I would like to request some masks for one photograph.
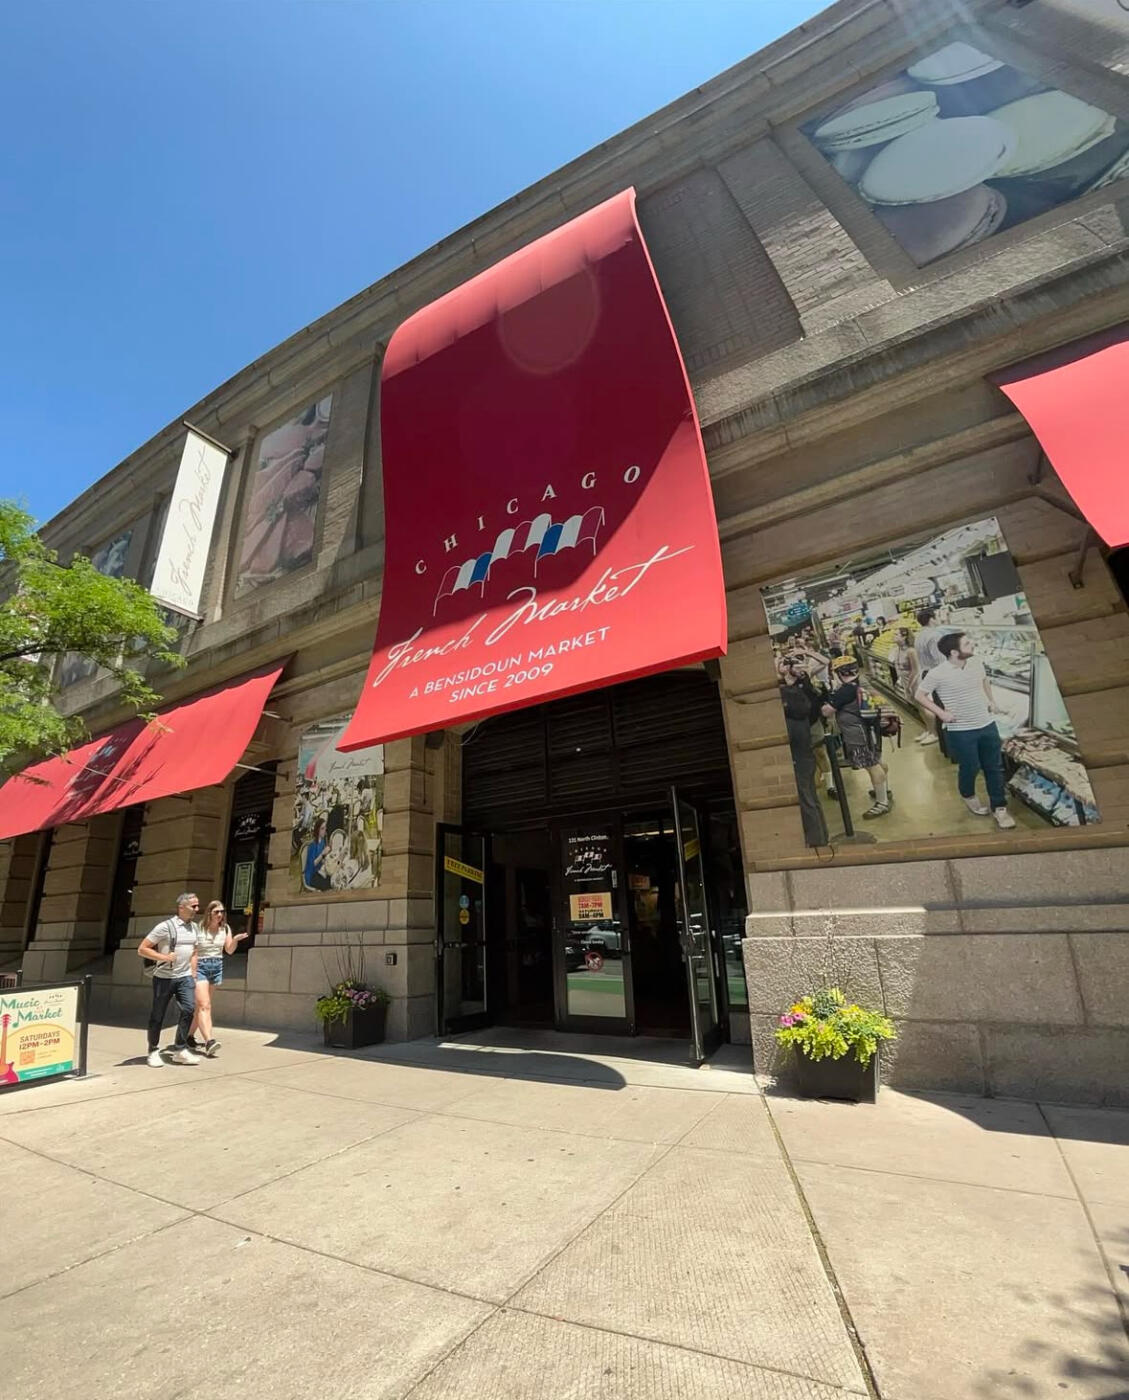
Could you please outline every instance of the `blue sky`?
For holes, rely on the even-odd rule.
[[[45,520],[212,388],[287,336],[478,215],[793,28],[822,7],[813,0],[191,0],[42,0],[6,8],[0,68],[0,311],[4,332],[0,402],[6,427],[0,495],[20,497]]]

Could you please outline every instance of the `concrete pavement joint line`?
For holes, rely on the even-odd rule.
[[[526,1080],[565,1084],[589,1084],[610,1086],[606,1081],[594,1078],[576,1077],[563,1078],[558,1074],[534,1074],[526,1070],[519,1073],[506,1073],[495,1068],[446,1065],[423,1060],[384,1055],[378,1058],[359,1056],[332,1057],[354,1062],[378,1065],[385,1063],[424,1069],[439,1069],[448,1072],[465,1073],[515,1081]],[[635,1084],[624,1074],[624,1080],[634,1088],[672,1088],[687,1092],[737,1092],[718,1088],[710,1083],[667,1085]],[[692,1067],[685,1065],[667,1065],[661,1062],[608,1058],[615,1062],[608,1068],[616,1068],[620,1065],[651,1065],[659,1068],[690,1071]],[[281,1066],[259,1071],[247,1071],[244,1073],[274,1073]],[[719,1074],[736,1073],[729,1070],[719,1070]],[[748,1096],[756,1096],[751,1089]]]
[[[393,1133],[418,1121],[428,1115],[421,1111],[404,1109],[399,1111],[415,1115],[402,1123],[397,1123],[377,1131],[306,1163],[301,1164],[267,1181],[251,1187],[199,1209],[198,1213],[204,1213],[235,1202],[256,1191],[275,1186],[299,1173],[332,1160],[336,1157],[372,1142],[379,1138]]]
[[[495,1312],[511,1312],[593,1332],[635,1340],[648,1345],[661,1347],[711,1359],[730,1362],[748,1369],[805,1381],[851,1396],[867,1395],[868,1391],[846,1386],[801,1372],[782,1368],[763,1361],[752,1361],[723,1352],[709,1351],[680,1342],[671,1341],[607,1325],[601,1325],[544,1313],[507,1302],[498,1306]]]
[[[864,1345],[856,1327],[845,1296],[840,1286],[824,1242],[779,1128],[772,1113],[767,1098],[762,1097],[762,1102],[772,1130],[825,1273],[830,1285],[866,1385],[867,1393],[874,1400],[881,1400],[881,1394]]]
[[[51,1282],[74,1270],[107,1257],[142,1240],[194,1218],[197,1212],[185,1207],[176,1207],[185,1212],[176,1219],[153,1227],[129,1239],[107,1247],[41,1278],[33,1280],[7,1293],[0,1293],[0,1301],[7,1302],[25,1291]],[[133,1188],[122,1187],[120,1189],[133,1191]]]
[[[192,1215],[208,1219],[249,1237],[261,1238],[339,1264],[416,1287],[491,1308],[496,1312],[501,1305],[497,1300],[481,1297],[474,1294],[420,1279],[409,1275],[344,1257],[265,1230],[248,1228],[211,1213],[217,1206],[201,1210],[193,1210]]]
[[[872,1167],[849,1163],[833,1162],[797,1156],[792,1160],[802,1164],[885,1176],[890,1176],[986,1191],[995,1191],[1039,1198],[1069,1201],[1074,1198],[1070,1195],[1056,1192],[1038,1191],[997,1184],[971,1181],[880,1167]]]
[[[308,1089],[292,1085],[272,1086],[315,1097],[327,1097],[336,1101],[363,1104],[406,1112],[414,1112],[421,1116],[452,1118],[462,1122],[580,1137],[597,1141],[613,1141],[647,1147],[677,1146],[682,1139],[670,1144],[656,1143],[651,1140],[636,1138],[622,1138],[607,1134],[603,1135],[572,1128],[557,1128],[461,1114],[443,1108],[425,1109],[408,1109],[398,1105],[333,1093],[319,1089]],[[702,1115],[686,1132],[691,1132],[713,1109],[707,1108]]]
[[[593,1331],[629,1338],[652,1345],[667,1346],[692,1354],[730,1361],[752,1368],[820,1384],[828,1384],[846,1394],[864,1393],[837,1386],[801,1372],[794,1372],[718,1352],[710,1352],[682,1344],[646,1336],[626,1330],[566,1319],[515,1304],[512,1300],[611,1210],[693,1132],[712,1112],[721,1107],[720,1103],[705,1111],[675,1142],[665,1145],[656,1145],[657,1155],[621,1191],[556,1250],[526,1276],[498,1307],[496,1311],[511,1311]],[[722,1103],[731,1098],[743,1099],[749,1096],[742,1094],[723,1094]],[[687,1148],[692,1151],[709,1149]]]
[[[1129,1340],[1129,1306],[1123,1296],[1112,1262],[1108,1256],[1094,1222],[1090,1208],[1080,1189],[1074,1172],[1041,1102],[1036,1105],[1055,1144],[1074,1189],[1109,1282],[1127,1340]]]
[[[15,1108],[0,1115],[0,1124],[8,1117],[25,1116],[30,1113],[38,1112],[43,1113],[58,1109],[105,1099],[112,1099],[150,1092],[175,1087],[167,1081],[161,1084],[154,1083],[138,1088],[122,1087],[104,1095],[89,1095],[75,1098],[69,1101],[38,1105],[31,1102],[27,1107]],[[82,1084],[104,1077],[100,1074],[88,1076],[67,1082]],[[200,1082],[185,1079],[179,1087],[191,1088]],[[241,1077],[235,1075],[226,1077]]]
[[[403,1395],[402,1400],[408,1400],[434,1373],[472,1340],[477,1333],[497,1316],[504,1311],[504,1305],[498,1304],[482,1319],[463,1336],[453,1343],[411,1386]]]
[[[196,1209],[181,1202],[173,1201],[146,1190],[116,1181],[109,1177],[105,1177],[90,1169],[64,1159],[55,1157],[40,1148],[31,1147],[5,1137],[0,1132],[0,1138],[10,1146],[18,1147],[56,1165],[75,1171],[92,1179],[117,1188],[129,1191],[175,1209],[195,1213]]]

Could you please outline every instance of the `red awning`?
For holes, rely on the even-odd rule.
[[[229,775],[250,742],[268,696],[285,662],[273,664],[163,710],[148,724],[137,718],[65,754],[29,767],[0,786],[0,840],[219,783]]]
[[[1129,544],[1129,469],[1126,465],[1126,442],[1129,438],[1129,325],[1026,362],[996,377],[996,382],[1027,420],[1055,470],[1092,527],[1111,548]]]
[[[638,221],[633,190],[627,190],[548,234],[412,316],[394,333],[383,361],[380,404],[386,535],[383,592],[373,659],[358,706],[339,747],[347,751],[718,656],[726,649],[727,625],[719,542],[706,461],[685,368]]]

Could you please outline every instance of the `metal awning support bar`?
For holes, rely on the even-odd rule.
[[[211,435],[192,424],[186,419],[182,419],[182,425],[194,434],[210,443],[229,458],[235,455],[235,450],[220,442]]]
[[[1074,589],[1080,589],[1084,587],[1084,580],[1083,575],[1087,557],[1090,547],[1097,539],[1096,533],[1092,527],[1087,526],[1083,534],[1074,568],[1069,572],[1068,577]]]

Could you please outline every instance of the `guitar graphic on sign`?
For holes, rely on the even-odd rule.
[[[15,1084],[20,1082],[19,1077],[14,1069],[14,1062],[8,1062],[6,1058],[8,1030],[11,1018],[9,1013],[4,1013],[0,1019],[0,1084]]]

